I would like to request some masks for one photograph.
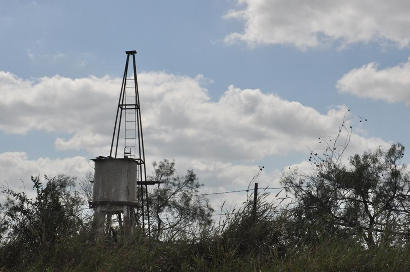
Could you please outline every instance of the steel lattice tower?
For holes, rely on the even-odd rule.
[[[137,191],[137,198],[139,203],[136,216],[141,219],[143,229],[145,229],[145,221],[147,221],[148,233],[150,232],[148,192],[148,183],[146,179],[146,173],[145,154],[141,116],[141,112],[136,65],[135,50],[130,51],[126,51],[126,59],[125,68],[122,81],[121,90],[118,102],[115,121],[110,150],[110,157],[116,158],[121,155],[118,153],[120,138],[123,140],[123,158],[129,158],[134,160],[138,163],[137,170],[137,186],[139,187]],[[121,130],[123,126],[122,137],[120,137]]]

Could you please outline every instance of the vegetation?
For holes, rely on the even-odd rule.
[[[313,154],[316,170],[314,175],[308,176],[289,175],[283,181],[289,191],[293,193],[296,205],[291,211],[296,224],[305,237],[312,241],[320,241],[322,236],[328,236],[330,232],[333,237],[344,239],[351,237],[365,245],[369,248],[382,245],[399,245],[409,240],[410,228],[410,178],[404,165],[399,165],[399,160],[404,156],[404,147],[399,144],[393,144],[388,151],[384,152],[380,149],[372,153],[357,154],[351,157],[348,165],[344,165],[334,158],[334,153],[325,153],[323,157]]]
[[[150,194],[152,220],[150,237],[138,231],[132,243],[124,244],[108,239],[103,243],[95,243],[91,217],[83,211],[85,200],[74,188],[75,179],[64,176],[46,178],[43,184],[39,178],[32,178],[35,193],[33,197],[10,190],[3,191],[7,198],[1,207],[1,220],[0,271],[410,271],[410,178],[405,166],[399,163],[404,153],[404,146],[395,143],[387,152],[380,149],[351,157],[348,162],[343,163],[333,147],[329,146],[323,154],[311,153],[312,175],[306,175],[296,172],[290,172],[283,177],[282,182],[289,196],[285,208],[279,208],[263,194],[258,197],[257,203],[247,200],[240,209],[232,212],[222,221],[212,223],[211,216],[213,211],[204,197],[199,194],[200,185],[194,172],[189,170],[185,176],[176,176],[174,163],[166,160],[154,165],[154,179],[164,182]]]
[[[187,171],[186,175],[182,177],[175,175],[175,163],[165,160],[158,163],[154,163],[154,176],[150,179],[161,182],[149,196],[152,217],[151,224],[151,229],[153,233],[153,237],[158,240],[162,240],[173,241],[197,236],[198,232],[202,231],[211,225],[211,218],[213,210],[209,205],[208,200],[197,193],[201,185],[198,181],[195,173],[191,170]]]

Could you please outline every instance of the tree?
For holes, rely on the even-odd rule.
[[[3,246],[2,259],[6,261],[10,266],[14,262],[28,262],[39,255],[48,258],[56,244],[77,234],[82,224],[80,215],[80,211],[82,200],[77,193],[70,190],[74,185],[75,179],[67,176],[59,176],[52,178],[45,176],[46,183],[44,184],[40,181],[39,177],[32,177],[33,187],[36,193],[35,198],[31,198],[25,193],[16,192],[10,189],[4,191],[7,197],[6,201],[2,206],[2,231],[1,241]]]
[[[300,230],[310,240],[320,239],[321,236],[338,235],[345,237],[353,236],[363,242],[370,248],[384,242],[390,244],[396,244],[408,240],[410,236],[410,183],[409,174],[404,164],[399,164],[404,154],[404,147],[400,144],[393,144],[386,152],[380,148],[373,152],[366,152],[361,155],[357,154],[351,157],[348,164],[341,163],[340,156],[335,157],[334,147],[326,151],[322,157],[313,152],[311,159],[315,170],[313,175],[303,176],[294,173],[287,176],[282,180],[288,191],[294,194],[295,204],[292,210],[294,217],[299,224]]]
[[[209,205],[208,200],[199,194],[199,189],[202,185],[198,181],[196,174],[192,170],[188,170],[184,176],[178,176],[175,172],[175,163],[165,159],[158,163],[154,163],[154,175],[150,179],[161,182],[149,196],[152,217],[151,222],[151,228],[154,236],[158,239],[166,239],[173,240],[177,238],[192,238],[200,231],[209,226],[212,222],[211,218],[213,210]]]

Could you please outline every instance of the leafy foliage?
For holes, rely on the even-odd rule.
[[[56,245],[65,240],[77,235],[83,222],[80,216],[80,211],[82,200],[76,192],[72,192],[70,189],[74,184],[74,179],[66,176],[60,176],[53,178],[45,177],[46,182],[45,187],[37,176],[31,178],[36,195],[34,199],[30,198],[26,193],[19,193],[9,189],[4,191],[7,196],[7,200],[2,207],[3,216],[2,221],[3,230],[2,235],[2,244],[5,245],[2,249],[1,254],[8,264],[18,264],[15,262],[29,262],[40,255],[44,258],[48,258]]]
[[[199,194],[199,189],[201,185],[198,181],[196,174],[192,170],[188,170],[184,177],[178,176],[175,172],[175,163],[168,160],[164,160],[158,163],[154,163],[154,176],[150,178],[161,183],[149,196],[151,209],[154,215],[152,221],[152,229],[154,236],[158,239],[173,240],[183,238],[195,237],[197,233],[210,226],[212,222],[211,218],[213,210],[209,205],[208,200]]]
[[[316,170],[312,176],[302,176],[294,173],[285,177],[282,182],[294,196],[296,204],[292,211],[302,233],[309,234],[305,236],[312,241],[318,241],[325,236],[334,235],[344,238],[352,236],[365,243],[369,248],[382,243],[393,244],[402,243],[409,240],[410,232],[409,226],[410,220],[410,178],[405,166],[399,163],[404,154],[404,147],[399,144],[393,144],[387,152],[380,149],[373,152],[366,152],[361,155],[356,154],[350,158],[348,166],[335,159],[331,153],[325,153],[323,157],[316,156],[315,161]]]

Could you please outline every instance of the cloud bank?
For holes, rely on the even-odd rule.
[[[201,76],[193,78],[153,72],[140,74],[140,83],[144,132],[147,152],[155,156],[172,156],[188,158],[198,158],[228,162],[243,160],[248,161],[260,160],[267,156],[291,152],[305,152],[314,144],[317,137],[331,135],[337,132],[338,127],[348,110],[343,106],[333,108],[323,114],[312,108],[298,102],[285,100],[274,94],[264,93],[258,89],[241,89],[231,85],[217,101],[211,101],[206,90],[200,85]],[[74,79],[59,76],[42,78],[37,81],[32,81],[21,79],[10,73],[0,72],[0,91],[3,95],[0,105],[0,130],[9,133],[25,133],[33,129],[71,134],[70,138],[57,138],[55,144],[58,149],[69,150],[86,150],[93,155],[107,155],[110,142],[120,79],[107,77],[93,77]]]
[[[213,102],[208,95],[207,89],[201,86],[202,76],[193,77],[179,76],[162,72],[140,73],[139,81],[142,109],[144,136],[148,164],[153,161],[168,158],[176,160],[178,169],[187,169],[192,168],[197,172],[207,191],[219,191],[246,187],[249,181],[257,172],[257,165],[262,163],[267,158],[293,152],[306,155],[310,150],[318,147],[317,138],[335,135],[342,120],[348,113],[345,106],[334,107],[323,113],[295,101],[289,101],[271,93],[265,93],[258,89],[241,89],[232,85],[228,87],[221,97]],[[6,133],[23,134],[31,130],[50,131],[67,135],[69,137],[58,137],[55,141],[55,147],[59,150],[75,150],[88,151],[91,157],[99,155],[108,155],[121,79],[109,77],[88,77],[75,79],[58,76],[41,78],[37,80],[26,80],[7,72],[0,72],[0,92],[3,98],[0,102],[0,131]],[[45,158],[33,160],[28,158],[25,153],[12,152],[0,154],[4,159],[3,180],[16,181],[20,174],[26,177],[35,174],[65,173],[71,175],[83,175],[91,168],[88,158],[78,157],[53,160]],[[352,134],[352,151],[358,152],[385,144],[383,140],[375,138],[365,138],[357,134]],[[265,186],[277,183],[281,170],[274,165],[265,165],[266,172],[261,177]]]
[[[88,173],[93,172],[93,166],[90,161],[83,157],[79,156],[61,159],[39,158],[34,160],[28,158],[28,155],[24,152],[5,152],[0,154],[0,171],[2,174],[0,181],[1,190],[7,188],[11,188],[18,191],[30,191],[33,185],[30,180],[30,176],[38,176],[42,178],[45,175],[52,177],[59,175],[65,175],[82,178]]]

